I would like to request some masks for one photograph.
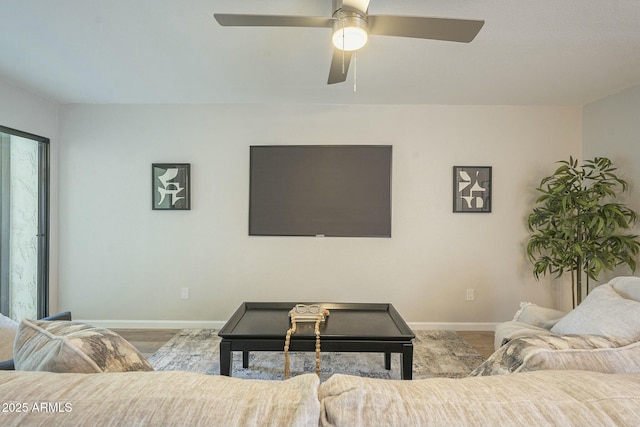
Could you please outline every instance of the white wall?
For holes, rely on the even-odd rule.
[[[581,155],[582,113],[579,107],[219,105],[165,106],[110,106],[70,105],[61,108],[60,197],[60,307],[74,311],[75,318],[120,320],[139,326],[150,320],[172,325],[171,321],[225,321],[242,301],[280,300],[291,301],[364,301],[393,303],[408,322],[477,323],[510,320],[521,300],[566,307],[564,288],[547,279],[536,283],[523,251],[526,240],[525,220],[535,196],[534,187],[555,168],[554,161]],[[349,238],[253,237],[247,236],[249,144],[393,144],[393,222],[391,239]],[[192,164],[192,211],[151,211],[150,170],[152,162],[188,162]],[[485,165],[493,167],[493,214],[452,214],[452,169],[453,165]],[[180,287],[190,287],[191,299],[180,300]],[[466,302],[465,289],[475,288],[476,301]]]
[[[583,120],[584,138],[583,144],[585,158],[592,158],[599,156],[610,158],[618,168],[618,174],[629,182],[629,192],[620,199],[633,209],[640,214],[640,86],[636,86],[584,106]],[[601,279],[606,279],[622,274],[631,274],[630,270],[625,267],[610,273],[601,275]],[[635,228],[635,234],[640,234],[640,225]],[[636,271],[636,275],[640,272]]]
[[[50,139],[50,165],[51,169],[50,178],[50,268],[49,275],[50,297],[50,313],[55,313],[58,309],[57,299],[58,287],[58,257],[57,244],[58,240],[57,229],[58,218],[57,213],[57,206],[58,178],[57,174],[58,148],[58,138],[57,103],[32,93],[16,87],[0,79],[0,125],[45,137]]]

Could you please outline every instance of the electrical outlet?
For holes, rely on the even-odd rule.
[[[188,288],[184,287],[186,288],[181,288],[181,299],[189,299],[189,288]]]
[[[467,289],[466,292],[466,300],[468,301],[472,301],[475,299],[474,290],[475,289]]]

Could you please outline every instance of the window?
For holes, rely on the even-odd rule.
[[[16,320],[24,318],[40,318],[48,315],[48,287],[49,211],[49,139],[6,127],[0,126],[0,312]]]

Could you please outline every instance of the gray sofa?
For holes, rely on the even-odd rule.
[[[249,380],[184,372],[154,371],[136,349],[111,331],[75,322],[48,322],[23,320],[16,331],[14,350],[17,371],[0,371],[0,426],[39,425],[144,426],[149,425],[186,426],[440,426],[640,426],[640,277],[616,278],[595,290],[573,312],[560,314],[529,304],[523,305],[509,329],[505,326],[500,332],[506,342],[469,377],[461,379],[436,378],[408,381],[374,379],[337,374],[321,384],[316,374],[306,374],[283,381]]]
[[[528,303],[523,303],[513,319],[498,326],[496,330],[496,351],[471,375],[493,375],[542,370],[576,369],[607,373],[631,373],[640,372],[640,277],[629,276],[616,278],[596,288],[573,310],[567,313],[541,307]]]
[[[439,378],[408,381],[373,379],[336,374],[320,385],[316,374],[304,374],[285,381],[250,380],[175,371],[106,373],[87,374],[14,371],[2,371],[0,375],[0,394],[3,406],[0,411],[0,425],[7,426],[315,426],[593,426],[640,426],[640,374],[605,374],[582,371],[544,371],[507,375],[458,379]]]
[[[593,290],[576,309],[569,313],[543,307],[530,303],[522,303],[513,320],[499,324],[495,332],[495,346],[496,350],[511,340],[523,336],[549,336],[589,334],[634,339],[640,338],[640,318],[638,310],[639,305],[633,303],[640,302],[640,277],[632,276],[619,276]]]

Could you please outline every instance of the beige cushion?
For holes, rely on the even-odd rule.
[[[597,287],[573,310],[560,320],[551,328],[551,332],[561,335],[574,334],[590,334],[629,339],[640,339],[640,302],[625,298],[616,292],[610,284],[606,284]]]
[[[13,358],[13,347],[15,338],[17,331],[17,323],[13,320],[1,314],[0,315],[0,361],[8,360]]]
[[[0,424],[4,426],[90,426],[94,427],[111,426],[225,426],[302,426],[318,426],[320,406],[317,395],[319,380],[315,374],[300,375],[284,381],[251,380],[177,371],[133,372],[102,374],[72,374],[41,372],[0,372],[0,394],[5,402],[27,403],[28,411],[0,413]],[[53,405],[50,411],[34,411],[32,405],[42,403]]]
[[[321,400],[321,426],[617,426],[640,426],[640,374],[606,374],[583,371],[539,371],[519,374],[457,379],[436,378],[407,381],[374,379],[335,374],[320,386],[319,396]]]
[[[640,372],[640,341],[634,341],[596,335],[559,336],[555,335],[536,335],[516,338],[510,341],[491,355],[488,359],[472,372],[469,376],[481,376],[506,374],[539,370],[569,370],[576,369],[608,373],[625,373]]]
[[[152,367],[137,349],[113,331],[76,322],[64,321],[34,321],[26,319],[21,322],[17,333],[14,350],[14,358],[16,370],[88,373],[134,371],[152,371]]]

